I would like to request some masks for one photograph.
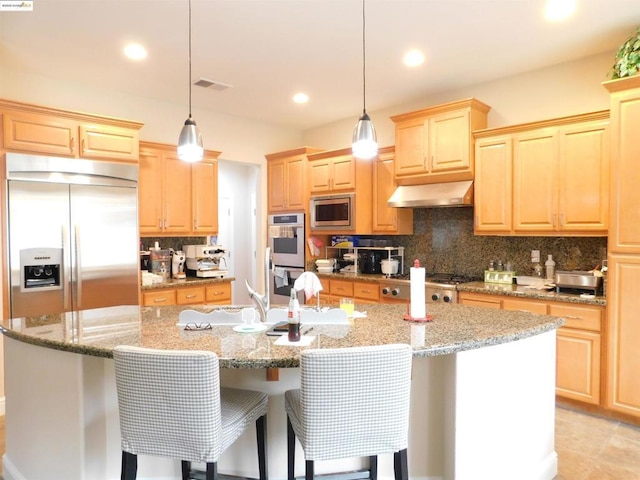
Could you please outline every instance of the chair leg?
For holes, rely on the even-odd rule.
[[[191,462],[187,461],[181,461],[182,476],[182,480],[190,480],[191,466]]]
[[[121,479],[122,480],[135,480],[137,476],[137,455],[128,452],[122,451]]]
[[[257,419],[256,424],[257,443],[259,466],[259,480],[268,480],[267,443],[267,435],[266,414]]]
[[[314,478],[314,461],[312,460],[306,460],[305,471],[305,480],[313,480]]]
[[[206,465],[206,474],[205,479],[208,480],[216,480],[217,478],[217,463],[215,462],[208,462]]]
[[[287,416],[287,458],[288,480],[295,480],[295,433],[294,431],[288,415]]]
[[[370,474],[369,478],[372,480],[377,480],[378,472],[378,460],[377,456],[369,456],[369,470]]]
[[[394,468],[395,480],[408,480],[408,469],[407,450],[406,448],[398,452],[394,452]]]

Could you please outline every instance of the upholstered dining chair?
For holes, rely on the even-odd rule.
[[[369,457],[370,478],[377,479],[377,455],[394,453],[395,478],[407,480],[408,476],[407,454],[412,356],[412,347],[402,344],[344,348],[336,349],[311,349],[302,351],[300,360],[301,382],[300,389],[285,391],[285,407],[287,418],[288,479],[293,480],[295,476],[295,441],[297,437],[303,449],[306,463],[305,478],[309,480],[314,479],[314,462],[318,461],[356,457]]]
[[[170,351],[128,346],[117,346],[113,350],[121,432],[122,463],[121,480],[135,480],[137,473],[137,455],[146,455],[166,457],[182,460],[182,480],[189,480],[191,472],[191,462],[206,462],[206,480],[217,479],[217,461],[220,456],[252,423],[256,422],[259,472],[259,479],[267,480],[267,452],[266,417],[268,398],[263,392],[225,388],[220,388],[218,356],[214,353],[203,351]]]

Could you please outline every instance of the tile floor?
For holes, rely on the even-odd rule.
[[[559,460],[559,470],[556,480],[640,480],[640,428],[617,421],[605,419],[559,406],[556,409],[556,432],[555,445]],[[5,452],[5,417],[0,415],[0,456]]]

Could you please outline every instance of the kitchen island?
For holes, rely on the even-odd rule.
[[[261,333],[247,334],[233,332],[232,326],[217,326],[205,331],[185,331],[176,325],[181,307],[122,307],[80,312],[77,319],[68,314],[10,320],[4,323],[7,409],[6,423],[7,447],[3,462],[5,480],[39,480],[43,478],[74,480],[119,479],[120,449],[117,403],[111,350],[117,344],[139,345],[152,348],[210,350],[220,355],[222,385],[262,390],[270,395],[268,422],[270,475],[272,479],[286,478],[286,423],[283,404],[284,391],[299,385],[299,348],[274,345],[276,338]],[[407,342],[414,347],[409,456],[409,477],[425,479],[552,479],[558,469],[554,445],[555,330],[562,325],[563,319],[521,312],[493,311],[459,305],[430,305],[431,323],[404,322],[405,305],[362,305],[355,308],[367,311],[367,318],[357,318],[347,325],[314,325],[312,349]],[[220,458],[219,471],[253,477],[256,453],[251,429]],[[142,456],[139,461],[139,479],[179,478],[179,462]],[[358,469],[361,459],[319,463],[317,472]],[[391,458],[380,457],[380,478],[392,476]],[[279,368],[279,381],[267,381],[264,368]],[[205,312],[217,307],[200,306],[191,308]],[[297,466],[304,466],[301,449]]]

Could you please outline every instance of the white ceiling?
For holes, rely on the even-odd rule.
[[[544,0],[367,0],[367,111],[373,111],[413,101],[433,93],[471,85],[617,49],[640,24],[640,2],[636,0],[578,0],[578,10],[572,19],[559,23],[546,23],[542,14]],[[193,107],[305,129],[350,117],[357,118],[362,109],[362,4],[360,0],[192,0],[193,22],[192,80],[202,77],[233,86],[225,91],[193,87]],[[179,104],[188,105],[188,0],[35,0],[33,12],[0,12],[0,71],[4,67]],[[127,41],[138,41],[146,46],[150,54],[144,62],[133,63],[121,54]],[[427,60],[421,68],[409,70],[401,64],[401,56],[409,48],[423,49]],[[300,89],[312,97],[306,106],[295,105],[290,99]]]

